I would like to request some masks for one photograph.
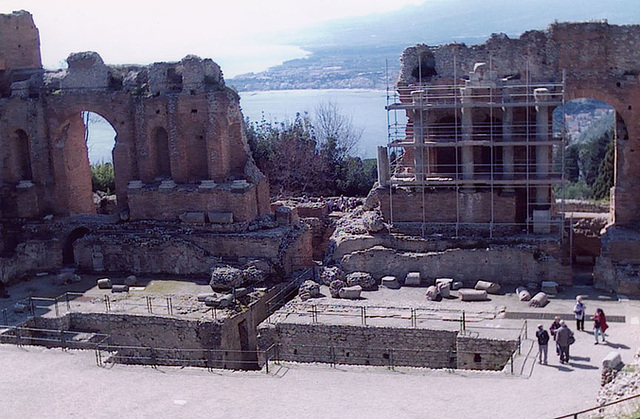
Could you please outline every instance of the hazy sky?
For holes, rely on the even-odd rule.
[[[285,39],[287,33],[315,23],[338,18],[390,11],[411,4],[421,4],[426,0],[224,0],[192,1],[81,0],[1,0],[0,13],[9,13],[15,10],[26,10],[32,13],[40,34],[43,64],[48,68],[62,67],[69,53],[90,50],[98,52],[107,64],[129,63],[142,64],[158,61],[177,61],[189,53],[212,59],[221,65],[226,77],[250,71],[261,71],[284,60],[302,56],[303,52],[296,47],[276,44],[276,39]]]

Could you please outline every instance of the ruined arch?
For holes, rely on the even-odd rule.
[[[75,265],[76,261],[75,258],[73,244],[79,239],[90,233],[89,229],[85,227],[80,227],[73,230],[65,239],[62,251],[62,261],[65,266]]]
[[[79,98],[75,100],[69,97],[69,102],[60,107],[60,111],[50,123],[53,128],[51,141],[58,146],[51,149],[53,166],[58,197],[62,198],[64,211],[70,214],[80,214],[95,213],[96,209],[93,200],[91,173],[85,123],[83,119],[83,112],[89,112],[97,114],[109,123],[115,132],[114,145],[112,156],[117,191],[123,182],[119,180],[120,175],[119,170],[120,162],[116,155],[119,142],[118,120],[106,106],[96,106],[95,103],[85,102]]]
[[[640,190],[640,172],[634,155],[635,151],[640,144],[638,137],[639,132],[634,133],[634,127],[639,121],[633,120],[632,107],[622,98],[615,94],[616,90],[607,89],[605,85],[595,87],[582,85],[576,86],[569,84],[566,91],[567,100],[583,98],[592,98],[608,104],[615,110],[615,125],[614,130],[615,144],[614,184],[611,194],[611,222],[621,225],[631,225],[640,221],[640,205],[635,197]]]

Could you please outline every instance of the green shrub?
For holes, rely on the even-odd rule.
[[[105,192],[110,194],[115,192],[115,180],[113,164],[109,162],[100,162],[102,163],[92,164],[91,167],[92,189],[95,192],[100,191]]]

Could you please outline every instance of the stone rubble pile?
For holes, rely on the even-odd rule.
[[[363,272],[354,272],[346,275],[346,286],[350,287],[358,285],[365,291],[374,291],[378,289],[377,284],[375,280],[369,273]]]
[[[308,300],[312,298],[316,298],[321,296],[319,284],[311,280],[306,280],[300,285],[298,294],[300,298],[304,301]]]
[[[346,277],[345,273],[339,267],[335,266],[331,266],[327,267],[324,267],[320,270],[319,277],[322,284],[329,286],[332,282],[336,280],[340,280],[345,281]]]

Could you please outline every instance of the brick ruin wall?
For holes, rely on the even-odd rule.
[[[0,17],[0,33],[3,43],[0,49],[0,94],[0,187],[0,218],[36,218],[51,214],[63,216],[95,212],[92,198],[90,173],[82,112],[94,112],[105,118],[116,132],[113,160],[119,210],[129,210],[131,219],[176,219],[186,211],[232,213],[237,221],[246,221],[269,212],[268,185],[250,156],[237,93],[226,86],[219,66],[211,60],[188,56],[176,63],[156,63],[149,66],[107,66],[95,52],[74,53],[68,57],[68,69],[53,71],[42,70],[38,34],[30,14],[20,12]],[[135,195],[130,203],[129,192]]]
[[[423,62],[422,66],[432,66],[437,74],[434,78],[452,78],[456,73],[461,76],[472,71],[476,62],[489,62],[499,77],[519,77],[524,80],[528,74],[531,81],[562,81],[564,74],[566,85],[566,99],[585,98],[599,99],[613,106],[624,125],[624,135],[619,135],[617,144],[616,183],[613,193],[616,204],[614,209],[615,223],[626,226],[636,226],[640,220],[640,203],[636,197],[640,195],[640,167],[634,157],[640,141],[640,85],[638,77],[640,73],[640,25],[617,26],[601,22],[583,23],[554,23],[546,31],[527,31],[515,40],[503,34],[491,36],[484,44],[469,46],[462,44],[453,44],[431,47],[423,45],[407,48],[402,55],[402,71],[398,85],[418,83],[414,70],[418,67],[421,54],[428,50],[433,54],[434,62]]]
[[[462,192],[458,194],[443,190],[436,190],[425,192],[424,200],[420,190],[406,189],[397,189],[391,199],[387,188],[380,188],[373,191],[380,203],[380,208],[385,219],[391,219],[391,207],[393,203],[393,222],[413,222],[424,219],[431,223],[455,223],[458,219],[460,223],[494,223],[514,224],[516,217],[516,200],[514,195],[502,195],[497,192]],[[456,214],[456,208],[460,208],[460,213]],[[493,211],[493,221],[491,216]]]
[[[640,25],[610,25],[604,21],[583,23],[553,23],[546,31],[527,31],[518,38],[512,39],[503,34],[492,35],[484,44],[469,46],[462,44],[434,46],[419,45],[405,49],[402,58],[402,72],[398,81],[399,86],[418,83],[417,67],[433,69],[433,80],[448,79],[470,73],[475,63],[486,62],[501,77],[528,79],[534,82],[565,81],[565,99],[592,98],[606,102],[616,110],[616,152],[615,185],[611,191],[611,214],[613,222],[604,232],[601,256],[596,258],[595,287],[637,295],[640,294],[640,264],[634,252],[640,242],[640,169],[636,154],[640,147]],[[421,61],[421,57],[429,57],[432,53],[432,58]]]
[[[277,344],[279,358],[286,361],[310,363],[314,362],[358,365],[397,366],[499,370],[503,368],[516,348],[517,342],[510,340],[478,339],[460,335],[457,331],[435,330],[412,328],[394,328],[340,325],[283,323],[271,324],[264,324],[259,325],[258,350],[263,350]]]

